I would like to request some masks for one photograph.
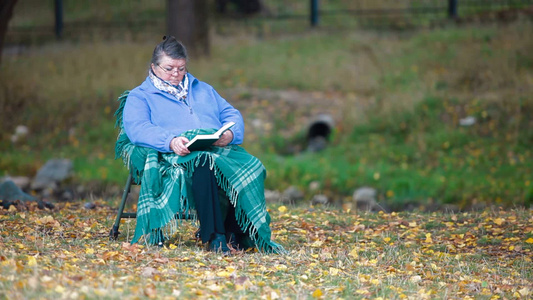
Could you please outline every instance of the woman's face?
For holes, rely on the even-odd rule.
[[[173,59],[165,55],[164,55],[160,61],[157,65],[152,64],[152,69],[155,74],[160,78],[164,80],[169,82],[174,85],[178,85],[183,79],[183,78],[187,72],[186,65],[186,59]]]

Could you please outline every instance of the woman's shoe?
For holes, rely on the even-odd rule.
[[[224,234],[215,233],[213,238],[211,240],[209,246],[210,251],[225,253],[223,254],[228,254],[230,253],[230,249],[228,247],[226,243],[226,238]]]
[[[151,241],[152,245],[157,246],[161,248],[164,246],[165,238],[162,230],[159,228],[160,229],[155,229],[152,233]]]

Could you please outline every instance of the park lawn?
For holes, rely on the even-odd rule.
[[[533,296],[533,218],[530,210],[492,210],[458,213],[435,212],[369,213],[326,207],[269,205],[274,239],[286,248],[287,254],[238,253],[225,257],[205,250],[192,238],[196,227],[184,220],[178,233],[161,248],[129,243],[135,223],[134,219],[125,221],[118,241],[109,241],[108,234],[116,211],[102,200],[96,200],[96,209],[85,209],[81,202],[62,203],[54,210],[40,210],[31,205],[0,209],[0,298],[16,299],[29,298],[85,299],[150,298],[166,299],[185,298],[210,299],[214,298],[265,299],[367,299],[371,298],[396,299],[505,299],[514,298],[527,299]]]

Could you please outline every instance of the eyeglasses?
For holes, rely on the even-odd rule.
[[[183,74],[187,72],[187,68],[184,66],[185,67],[175,68],[169,68],[163,67],[159,64],[156,65],[161,68],[166,74],[172,74],[176,73],[180,74],[181,73]]]
[[[181,74],[185,74],[187,72],[187,68],[186,67],[174,68],[167,68],[163,67],[159,64],[156,65],[161,68],[165,73],[171,75],[175,73]]]

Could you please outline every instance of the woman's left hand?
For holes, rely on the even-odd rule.
[[[233,134],[231,130],[227,130],[220,138],[220,139],[216,141],[213,145],[223,147],[228,145],[233,139]]]
[[[170,145],[170,149],[175,153],[178,155],[183,156],[189,154],[190,152],[186,146],[184,145],[190,141],[185,137],[183,137],[179,136],[181,137],[176,137],[171,141]]]

